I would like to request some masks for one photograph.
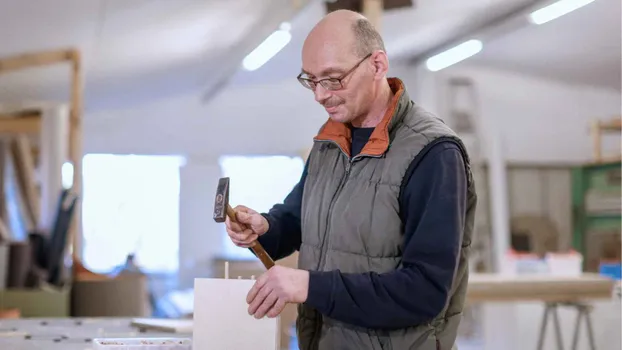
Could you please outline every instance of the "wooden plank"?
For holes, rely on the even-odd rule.
[[[34,116],[31,115],[27,117],[15,118],[0,118],[0,133],[23,134],[36,134],[40,133],[41,129],[41,119],[40,115]]]
[[[280,317],[256,319],[247,312],[248,306],[246,302],[246,297],[248,292],[254,284],[255,280],[241,279],[196,278],[194,285],[193,345],[195,349],[217,349],[240,350],[255,349],[278,350],[280,338],[278,334],[279,321]]]
[[[67,49],[63,50],[58,50],[35,53],[30,53],[22,54],[6,58],[0,59],[0,73],[41,66],[64,62],[72,60],[77,53],[77,51],[72,49]]]
[[[384,0],[363,0],[363,15],[368,19],[378,32],[380,32],[382,26],[383,4]]]
[[[573,276],[531,275],[524,275],[512,276],[496,274],[472,274],[469,279],[469,284],[466,297],[469,303],[484,302],[508,302],[531,301],[562,302],[567,302],[594,299],[607,299],[611,298],[615,282],[611,279],[595,274],[586,273],[580,276]]]
[[[78,197],[78,201],[82,201],[83,185],[82,176],[83,168],[82,164],[83,158],[82,131],[83,97],[83,83],[82,62],[80,52],[74,51],[72,58],[71,102],[69,133],[69,157],[73,166],[73,181],[71,191]],[[71,246],[71,252],[74,252],[81,256],[81,231],[82,205],[76,205],[69,232],[68,242]]]
[[[8,151],[7,142],[6,140],[0,140],[0,219],[4,223],[8,222],[8,210],[7,199],[5,190],[7,178],[6,175],[8,158],[7,155]]]
[[[37,228],[39,215],[39,197],[36,185],[35,176],[35,168],[30,147],[30,142],[27,136],[20,134],[13,139],[11,149],[19,187],[23,198],[27,213],[26,214],[29,224],[28,231],[32,230]]]

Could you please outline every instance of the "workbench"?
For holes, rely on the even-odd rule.
[[[471,274],[467,298],[467,304],[485,303],[541,302],[546,304],[538,347],[542,347],[542,341],[548,320],[552,317],[557,339],[561,338],[559,322],[557,316],[557,307],[568,306],[575,308],[580,316],[585,317],[588,323],[588,336],[591,332],[589,318],[589,302],[593,300],[614,299],[614,280],[594,274],[586,274],[575,277],[559,277],[544,275],[505,276],[492,274]],[[91,339],[98,338],[150,337],[157,338],[192,338],[192,333],[170,333],[158,331],[145,331],[132,326],[132,318],[71,319],[61,318],[59,319],[30,319],[0,320],[0,349],[23,350],[84,350],[91,349]],[[537,344],[524,344],[524,349],[533,349]],[[578,322],[574,332],[578,334]],[[499,323],[498,319],[493,321]]]
[[[60,318],[38,319],[12,319],[0,320],[0,349],[21,350],[85,350],[92,349],[92,338],[192,338],[192,334],[169,333],[154,331],[143,331],[136,327],[131,326],[132,318],[98,318],[94,319],[72,318]]]
[[[576,310],[576,321],[572,334],[572,349],[576,349],[579,339],[581,323],[584,319],[589,346],[591,350],[596,350],[591,317],[591,302],[598,300],[613,300],[620,297],[619,287],[613,279],[596,274],[587,273],[576,276],[553,276],[545,274],[509,275],[487,274],[474,274],[470,277],[467,298],[467,304],[485,304],[542,302],[544,306],[544,312],[542,316],[537,344],[521,344],[521,348],[536,349],[540,350],[545,348],[544,344],[548,323],[552,321],[554,329],[555,341],[557,350],[564,350],[562,331],[558,313],[558,309],[567,307]],[[512,322],[513,315],[503,308],[502,311],[491,313],[493,320],[489,321],[492,325]],[[506,322],[498,322],[500,318]],[[507,339],[505,346],[509,346]],[[496,327],[493,333],[498,331]]]

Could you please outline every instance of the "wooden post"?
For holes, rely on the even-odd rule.
[[[82,177],[82,161],[83,157],[82,138],[82,120],[83,98],[82,93],[83,89],[82,62],[80,54],[77,50],[73,50],[72,58],[71,106],[70,115],[69,140],[69,155],[73,168],[73,173],[72,192],[78,196],[80,203],[82,203],[83,184]],[[72,253],[82,258],[81,251],[82,237],[81,233],[82,213],[82,205],[76,205],[68,240],[72,245]]]
[[[594,120],[592,123],[591,127],[591,131],[593,142],[593,157],[594,161],[599,162],[601,161],[602,154],[601,153],[601,135],[600,131],[599,122],[598,120]]]
[[[381,32],[383,8],[383,0],[363,0],[363,14],[372,24],[378,32]]]

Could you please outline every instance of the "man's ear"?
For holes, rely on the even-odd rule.
[[[383,50],[378,50],[373,53],[371,57],[372,64],[374,68],[374,75],[375,79],[381,79],[385,78],[388,73],[389,63],[387,54]]]

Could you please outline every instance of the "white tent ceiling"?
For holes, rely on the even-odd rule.
[[[0,32],[12,34],[0,36],[0,57],[22,53],[73,46],[81,50],[85,56],[87,109],[110,106],[129,100],[138,101],[191,91],[201,94],[213,87],[217,88],[232,74],[234,84],[260,83],[294,78],[300,66],[300,47],[307,32],[324,13],[322,1],[312,1],[300,11],[293,5],[307,2],[300,0],[168,0],[164,1],[138,0],[57,0],[53,1],[27,0],[0,0]],[[497,35],[472,62],[580,83],[620,89],[620,0],[597,0],[581,9],[543,26],[525,26],[513,32]],[[521,0],[417,0],[415,8],[389,11],[384,15],[382,29],[390,56],[395,61],[413,58],[480,28],[527,5],[552,1]],[[0,76],[0,102],[18,99],[65,99],[68,89],[68,68],[60,66],[29,70]],[[241,59],[283,21],[292,21],[292,41],[282,52],[256,72],[246,72],[239,70]]]

